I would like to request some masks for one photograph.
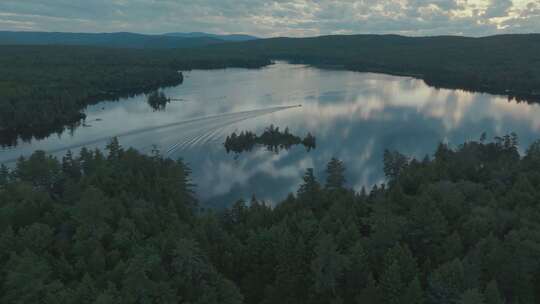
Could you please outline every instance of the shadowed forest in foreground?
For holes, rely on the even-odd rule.
[[[346,187],[345,164],[334,158],[328,162],[326,181],[317,181],[312,169],[306,170],[299,190],[273,208],[254,198],[251,202],[238,201],[230,208],[221,212],[201,210],[194,195],[189,168],[182,162],[163,158],[157,152],[146,157],[131,149],[125,150],[113,139],[105,152],[83,149],[78,156],[68,153],[60,161],[37,151],[29,159],[21,159],[14,170],[0,168],[0,302],[7,303],[444,303],[539,303],[540,296],[540,141],[531,145],[524,156],[519,156],[516,136],[505,136],[488,143],[483,140],[467,142],[454,149],[440,143],[433,156],[418,160],[388,150],[384,156],[384,169],[388,183],[358,193]]]

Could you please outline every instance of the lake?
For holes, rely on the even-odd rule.
[[[82,146],[103,147],[112,136],[118,136],[121,144],[148,153],[157,147],[164,156],[184,159],[193,170],[193,180],[197,187],[198,196],[204,205],[218,207],[229,205],[239,198],[250,199],[253,195],[272,204],[284,199],[288,193],[296,191],[306,168],[313,168],[320,180],[324,180],[325,165],[333,157],[343,160],[347,168],[346,176],[348,186],[360,189],[384,181],[382,158],[385,149],[398,150],[404,154],[420,158],[433,153],[438,143],[444,141],[454,146],[467,140],[478,139],[484,131],[489,138],[514,132],[519,136],[522,149],[540,137],[540,105],[508,101],[506,97],[429,87],[421,80],[405,77],[327,69],[278,62],[273,65],[259,70],[237,69],[215,70],[197,70],[184,73],[185,79],[182,85],[164,89],[165,95],[178,100],[170,102],[164,111],[155,111],[147,103],[144,95],[117,101],[106,101],[86,108],[86,124],[74,130],[6,148],[0,148],[0,162],[11,164],[19,155],[28,155],[38,148],[60,156],[68,149],[76,151]],[[272,124],[281,128],[289,127],[291,133],[303,137],[310,131],[317,138],[317,149],[308,152],[300,145],[279,153],[259,149],[238,155],[226,153],[223,144],[225,137],[234,131],[249,130],[259,133]]]

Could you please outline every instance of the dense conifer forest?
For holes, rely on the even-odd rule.
[[[395,151],[387,151],[384,156],[385,184],[357,192],[347,187],[345,164],[334,158],[328,162],[325,180],[317,180],[311,168],[306,171],[298,191],[273,207],[254,198],[251,202],[237,201],[231,208],[221,211],[208,211],[199,207],[190,178],[190,170],[183,162],[165,159],[156,151],[151,155],[142,155],[131,149],[124,149],[113,139],[105,152],[84,149],[77,155],[68,152],[60,161],[39,151],[27,159],[21,158],[13,170],[0,168],[0,303],[366,303],[476,303],[533,304],[540,300],[540,141],[533,144],[520,157],[516,135],[509,135],[490,142],[484,140],[467,142],[455,148],[440,143],[433,155],[420,160],[409,158]]]
[[[521,35],[500,35],[477,38],[454,36],[410,37],[395,35],[339,35],[303,38],[280,38],[262,39],[240,43],[217,45],[209,48],[216,50],[237,50],[271,58],[288,60],[293,62],[343,68],[356,71],[385,73],[417,77],[425,80],[429,85],[506,95],[522,100],[539,102],[540,98],[540,34],[523,34]]]
[[[66,126],[74,127],[85,117],[81,111],[89,104],[106,99],[114,99],[140,93],[147,93],[162,87],[176,85],[183,81],[179,70],[237,67],[256,68],[271,64],[271,60],[281,59],[302,63],[367,72],[377,72],[418,77],[435,86],[464,89],[506,95],[512,98],[534,102],[540,100],[540,35],[505,35],[477,38],[444,36],[436,37],[408,37],[393,35],[375,35],[327,36],[308,38],[277,38],[214,44],[198,48],[168,49],[132,49],[83,46],[63,46],[59,45],[39,46],[0,46],[0,143],[5,145],[14,144],[19,136],[24,140],[33,137],[45,137],[54,132],[61,132]]]
[[[221,52],[222,57],[218,57],[212,52],[201,54],[195,51],[157,50],[122,49],[73,46],[0,46],[0,123],[0,144],[6,145],[14,144],[19,136],[25,139],[45,137],[54,132],[62,132],[65,126],[73,127],[85,117],[81,112],[87,105],[103,100],[130,96],[135,94],[150,92],[162,87],[177,85],[184,80],[179,70],[236,67],[256,68],[269,64],[270,61],[238,52],[231,53]]]

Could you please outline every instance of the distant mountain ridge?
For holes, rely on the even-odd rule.
[[[235,42],[243,41],[247,41],[260,39],[261,38],[249,35],[239,34],[232,34],[224,35],[214,34],[202,32],[191,32],[187,33],[177,32],[170,33],[166,33],[162,35],[166,36],[186,38],[199,38],[206,37],[224,40],[225,41],[237,41]]]
[[[122,48],[161,49],[186,48],[199,47],[231,41],[247,41],[234,39],[242,39],[233,34],[220,40],[219,35],[195,35],[182,37],[173,35],[149,35],[126,32],[106,33],[78,33],[56,32],[28,32],[0,31],[0,45],[73,45],[92,46]]]

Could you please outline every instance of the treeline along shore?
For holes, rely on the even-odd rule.
[[[282,38],[260,39],[241,42],[218,43],[194,48],[170,49],[134,49],[87,46],[30,46],[0,45],[0,141],[5,144],[12,143],[18,137],[26,138],[46,136],[52,132],[61,132],[65,126],[72,126],[85,117],[81,112],[87,105],[106,99],[113,99],[154,90],[160,87],[176,85],[182,82],[180,70],[201,69],[215,69],[232,67],[257,68],[266,66],[278,59],[321,66],[332,65],[349,70],[411,76],[424,79],[428,85],[505,95],[522,101],[535,102],[540,101],[540,34],[523,35],[504,35],[476,38],[452,36],[426,37],[408,37],[393,35],[342,35],[307,38]]]
[[[540,34],[520,34],[516,35],[500,35],[476,38],[455,36],[411,37],[395,35],[339,35],[304,38],[280,38],[262,39],[232,44],[213,45],[212,50],[239,50],[270,58],[287,60],[293,62],[325,66],[326,65],[339,66],[348,70],[410,76],[424,79],[428,85],[447,88],[456,88],[479,92],[505,95],[520,100],[535,102],[540,101]]]
[[[218,55],[211,53],[200,54],[194,51],[102,48],[83,46],[0,46],[0,123],[0,143],[4,145],[15,144],[18,138],[27,139],[34,137],[45,137],[54,132],[61,132],[67,126],[74,126],[85,117],[82,111],[86,106],[103,100],[116,99],[150,92],[162,87],[179,85],[183,80],[182,71],[194,69],[214,69],[232,67],[257,68],[271,64],[270,60],[239,53],[232,54],[222,53]]]

